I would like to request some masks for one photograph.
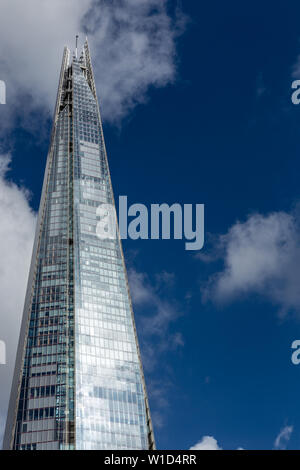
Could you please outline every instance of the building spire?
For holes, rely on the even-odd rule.
[[[78,41],[79,35],[76,35],[76,45],[75,54],[77,60],[78,57]]]

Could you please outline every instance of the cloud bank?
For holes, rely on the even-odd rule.
[[[2,440],[13,371],[18,338],[15,331],[19,331],[25,295],[26,286],[33,243],[36,218],[29,205],[28,192],[8,180],[7,177],[10,155],[0,155],[0,162],[0,257],[1,261],[0,268],[0,339],[6,343],[7,365],[0,365],[1,386],[0,391],[0,446]]]

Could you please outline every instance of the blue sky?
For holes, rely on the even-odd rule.
[[[205,246],[199,253],[185,251],[183,241],[162,240],[122,241],[132,287],[136,319],[143,356],[157,445],[161,449],[188,449],[207,436],[212,436],[223,449],[269,449],[275,447],[300,448],[300,410],[298,404],[300,368],[291,363],[291,343],[300,337],[300,304],[298,290],[300,232],[299,228],[300,108],[291,103],[291,82],[298,77],[297,64],[300,48],[299,5],[291,1],[289,5],[264,2],[182,2],[177,35],[169,34],[173,46],[162,53],[172,57],[168,74],[142,81],[140,91],[113,103],[101,95],[101,80],[97,81],[99,99],[103,102],[104,130],[115,197],[127,195],[129,203],[205,203]],[[18,115],[16,96],[8,80],[4,63],[0,71],[7,82],[7,105],[0,108],[0,120],[12,112],[12,124],[1,136],[2,153],[11,152],[11,170],[5,178],[31,192],[30,205],[35,212],[38,208],[51,122],[40,100],[25,117]],[[90,40],[96,68],[101,68],[93,34]],[[170,2],[165,14],[174,19],[176,2]],[[19,98],[24,105],[28,91],[20,89]],[[113,115],[119,105],[124,107],[115,121]],[[62,54],[62,49],[53,51],[58,57],[57,68]],[[87,16],[85,20],[86,31],[90,24]],[[14,109],[8,109],[10,96]],[[58,68],[54,72],[56,89]],[[280,442],[274,440],[283,431]]]

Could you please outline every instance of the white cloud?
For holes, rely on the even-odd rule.
[[[103,116],[107,119],[114,121],[121,118],[138,103],[145,102],[149,86],[160,87],[173,82],[176,75],[176,36],[182,32],[185,21],[184,15],[178,11],[175,21],[167,14],[167,0],[116,0],[112,2],[94,0],[92,12],[85,17],[88,22],[87,31],[91,41],[99,92],[102,104]]]
[[[232,226],[227,234],[220,236],[215,248],[224,260],[224,269],[210,278],[209,282],[203,287],[203,300],[211,299],[217,302],[227,302],[244,295],[253,293],[263,295],[279,307],[279,314],[283,316],[289,311],[300,311],[300,292],[299,288],[300,266],[300,244],[299,207],[293,213],[275,212],[267,215],[253,214],[243,223],[239,222]]]
[[[222,450],[222,449],[218,444],[217,440],[212,436],[204,436],[201,440],[191,447],[190,448],[189,450]]]
[[[279,450],[283,450],[286,449],[288,443],[291,437],[293,430],[293,426],[285,426],[280,432],[276,438],[274,442],[274,448]]]
[[[34,236],[35,224],[35,216],[30,208],[28,200],[28,192],[7,180],[7,173],[10,160],[10,155],[1,155],[0,160],[0,256],[1,261],[0,268],[0,339],[6,343],[7,365],[0,365],[0,446],[6,417],[7,407],[10,390],[18,337],[15,332],[19,330],[25,296],[25,292]]]
[[[212,436],[203,436],[202,439],[192,446],[189,450],[223,450],[218,443],[216,439]],[[235,450],[244,450],[241,446]]]
[[[178,12],[176,18],[172,20],[168,13],[167,0],[25,0],[1,0],[0,41],[2,53],[0,61],[1,80],[5,80],[7,87],[7,100],[5,120],[1,119],[2,128],[8,128],[15,123],[15,117],[20,116],[23,127],[36,127],[41,119],[41,114],[50,117],[54,108],[61,59],[64,45],[74,46],[75,36],[78,32],[82,43],[87,32],[91,46],[103,117],[110,121],[118,121],[124,116],[137,104],[145,101],[150,86],[160,87],[173,82],[176,75],[176,37],[181,32],[185,20],[183,14]],[[33,113],[38,110],[38,117]]]

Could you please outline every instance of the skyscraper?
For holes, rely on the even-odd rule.
[[[86,40],[80,58],[75,53],[71,59],[68,47],[64,49],[50,145],[47,161],[20,335],[4,439],[4,448],[17,450],[98,449],[154,449],[155,445],[124,260],[119,236],[104,239],[97,236],[97,225],[100,219],[98,208],[105,203],[114,205],[113,195],[88,43]]]

